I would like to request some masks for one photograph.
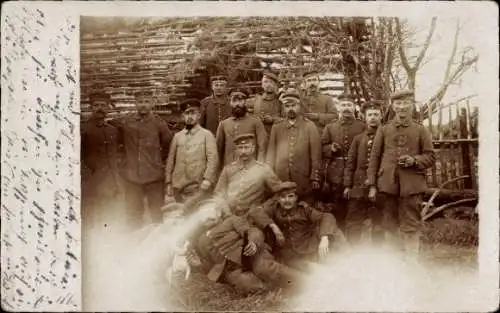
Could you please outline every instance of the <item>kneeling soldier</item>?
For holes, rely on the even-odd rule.
[[[426,188],[426,170],[432,166],[435,160],[435,156],[430,133],[424,126],[412,121],[413,101],[413,91],[403,91],[392,96],[395,118],[387,124],[379,128],[375,136],[368,170],[369,198],[373,201],[377,198],[378,205],[383,208],[382,212],[383,216],[382,224],[389,238],[394,240],[399,228],[403,236],[404,244],[407,253],[417,256],[419,249],[419,238],[422,227],[421,212],[421,205],[422,195]]]
[[[377,207],[368,200],[367,171],[369,160],[375,134],[381,122],[381,111],[378,106],[372,105],[364,109],[367,127],[366,131],[354,137],[353,141],[349,149],[347,163],[344,174],[344,196],[348,201],[348,207],[346,219],[346,232],[347,238],[351,244],[358,244],[362,236],[363,226],[365,220],[370,219],[372,227],[372,241],[379,242],[381,238],[381,214]]]
[[[302,268],[305,262],[310,261],[316,261],[320,258],[327,256],[333,239],[342,246],[345,242],[345,238],[336,225],[335,219],[332,214],[320,212],[309,205],[305,202],[297,202],[297,196],[296,192],[297,186],[295,182],[283,182],[278,191],[278,202],[271,201],[266,203],[266,205],[253,209],[250,214],[256,225],[262,229],[269,228],[274,235],[276,241],[277,249],[276,254],[278,261],[296,268]]]

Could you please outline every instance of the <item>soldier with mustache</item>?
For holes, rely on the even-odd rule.
[[[305,269],[306,262],[316,261],[327,256],[330,250],[335,244],[335,248],[343,248],[347,247],[345,238],[341,231],[336,226],[335,218],[329,213],[320,212],[305,202],[298,201],[297,188],[297,183],[286,181],[281,184],[277,190],[277,201],[267,201],[263,206],[256,207],[250,211],[250,216],[257,226],[271,234],[273,250],[278,262],[282,262],[286,265],[301,270]]]
[[[366,131],[355,136],[349,150],[347,162],[344,173],[344,198],[348,200],[346,222],[346,236],[350,243],[355,245],[360,243],[362,235],[364,220],[370,219],[372,226],[371,238],[372,242],[377,243],[381,241],[383,233],[381,229],[381,212],[375,205],[368,200],[367,170],[375,134],[381,123],[382,114],[380,106],[372,103],[363,108],[367,127]]]
[[[410,90],[403,90],[392,95],[392,104],[395,114],[394,119],[378,129],[375,136],[367,174],[369,189],[368,197],[382,208],[382,224],[389,242],[398,243],[398,230],[402,234],[404,246],[408,256],[417,258],[420,245],[420,234],[422,230],[421,207],[422,196],[426,189],[426,170],[435,164],[435,156],[430,132],[423,126],[412,120],[412,115],[414,108],[414,92]]]
[[[266,129],[267,134],[269,134],[271,129],[274,124],[282,120],[282,107],[278,96],[279,78],[273,73],[267,70],[262,77],[262,85],[263,93],[253,98],[248,100],[247,106],[253,108],[252,114],[261,119]]]
[[[246,91],[238,88],[235,88],[229,93],[232,116],[222,121],[217,128],[216,139],[217,147],[222,166],[229,165],[237,159],[237,153],[235,147],[234,140],[238,135],[249,133],[255,135],[256,146],[255,153],[258,161],[264,161],[267,143],[267,136],[264,125],[261,120],[255,117],[248,115],[246,106],[246,102],[248,95]]]
[[[314,122],[320,132],[327,124],[332,122],[338,118],[338,113],[331,97],[320,93],[319,86],[320,81],[318,72],[314,70],[304,72],[303,76],[305,89],[301,96],[301,102],[304,108],[304,116]]]
[[[227,84],[227,78],[221,75],[211,76],[211,81],[212,95],[205,98],[201,101],[201,110],[200,125],[210,131],[215,135],[220,122],[231,116],[231,108],[229,104],[229,100]]]
[[[323,158],[326,163],[326,180],[324,189],[331,195],[330,200],[333,206],[333,212],[341,229],[345,232],[345,219],[347,211],[347,203],[343,195],[344,188],[343,183],[343,176],[348,157],[348,152],[353,139],[357,135],[361,133],[365,130],[366,124],[354,117],[355,107],[352,97],[348,94],[344,94],[339,97],[339,101],[340,119],[329,124],[324,128],[321,139],[323,154]]]
[[[100,91],[92,93],[89,97],[92,109],[92,114],[90,120],[83,125],[81,137],[81,151],[82,169],[86,169],[89,175],[82,180],[83,207],[84,222],[91,224],[97,222],[102,225],[109,222],[103,221],[103,215],[118,198],[119,194],[123,192],[122,182],[119,176],[118,166],[119,160],[118,138],[119,134],[118,129],[106,121],[111,100],[110,95]],[[102,205],[106,206],[101,208]]]
[[[306,201],[312,204],[314,201],[314,196],[313,191],[320,189],[321,148],[319,132],[313,122],[304,117],[301,110],[300,97],[296,90],[290,89],[285,92],[281,99],[286,118],[282,121],[273,125],[271,131],[267,155],[267,162],[278,176],[282,180],[294,181],[297,185],[297,193],[302,201]]]

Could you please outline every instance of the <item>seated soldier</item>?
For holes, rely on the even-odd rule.
[[[262,292],[268,290],[272,284],[285,285],[299,277],[299,273],[276,262],[264,244],[264,235],[258,228],[252,227],[244,211],[232,207],[231,212],[242,213],[242,215],[230,215],[221,221],[212,220],[212,227],[205,223],[205,232],[200,235],[195,245],[195,254],[188,257],[188,262],[197,259],[201,263],[199,267],[205,272],[210,280],[229,284],[242,293]]]
[[[277,193],[277,201],[269,201],[264,205],[251,210],[250,215],[258,227],[265,230],[270,230],[274,239],[272,245],[278,261],[295,268],[302,269],[307,263],[307,261],[318,261],[321,257],[326,257],[333,242],[337,247],[342,247],[346,245],[346,240],[344,236],[337,226],[335,219],[332,214],[318,211],[305,202],[297,202],[298,197],[296,193],[297,185],[293,182],[283,182],[280,186]]]

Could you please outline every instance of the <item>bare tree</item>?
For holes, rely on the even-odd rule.
[[[402,29],[401,21],[397,18],[395,20],[396,37],[398,42],[398,47],[399,57],[402,65],[407,75],[409,89],[415,90],[417,72],[418,72],[422,65],[424,58],[429,47],[436,27],[437,17],[433,17],[431,23],[429,31],[422,48],[419,53],[414,64],[411,65],[408,57],[405,50],[406,43],[404,41],[404,37]]]
[[[423,118],[427,118],[434,113],[441,107],[440,105],[449,87],[460,79],[464,73],[477,63],[479,57],[471,47],[467,47],[462,50],[459,58],[457,61],[458,40],[461,26],[459,21],[457,20],[456,28],[452,50],[450,55],[442,82],[433,96],[428,100],[426,105],[423,108]]]

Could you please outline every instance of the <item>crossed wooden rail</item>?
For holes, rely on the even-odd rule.
[[[447,203],[438,207],[430,212],[429,211],[434,205],[434,200],[443,189],[446,185],[450,184],[459,180],[465,179],[471,177],[468,175],[463,175],[465,176],[460,176],[449,180],[440,185],[436,192],[435,190],[429,199],[425,204],[421,212],[421,217],[424,222],[431,217],[444,210],[448,208],[459,204],[477,201],[477,198],[470,198],[458,200],[453,202]]]

